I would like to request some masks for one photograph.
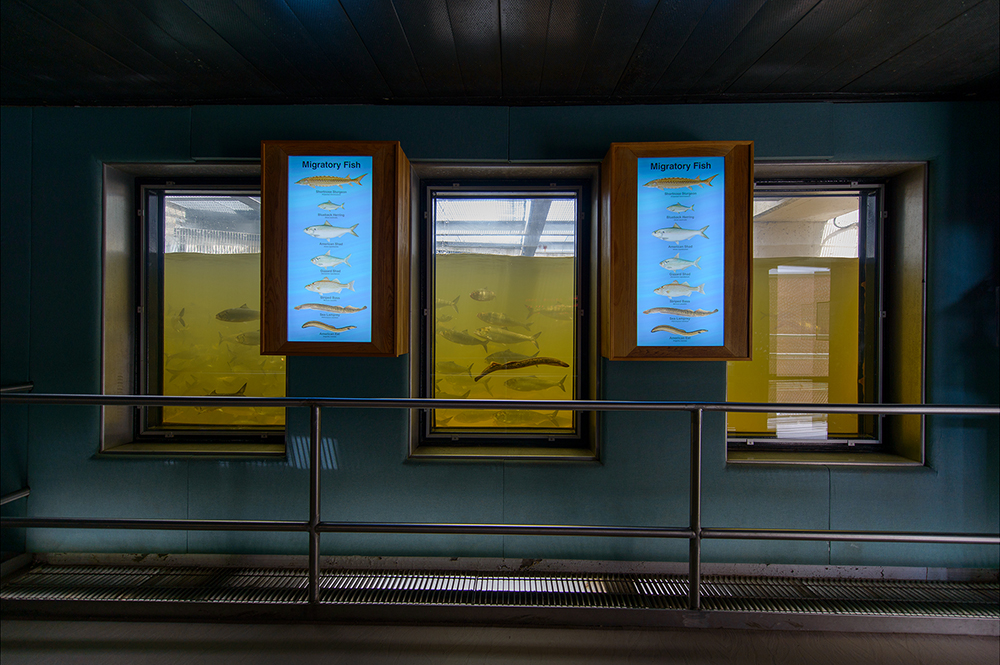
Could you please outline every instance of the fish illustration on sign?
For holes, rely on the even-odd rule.
[[[666,211],[667,210],[674,213],[681,213],[689,211],[693,211],[693,204],[686,207],[679,203],[675,203],[666,207]]]
[[[681,259],[678,252],[674,257],[666,259],[660,262],[660,266],[670,271],[678,271],[693,266],[700,270],[702,268],[698,264],[701,257],[693,261]]]
[[[699,230],[687,229],[681,228],[676,222],[672,227],[659,229],[652,232],[654,236],[665,241],[678,243],[699,235],[708,239],[708,237],[705,232],[709,226],[707,225]]]
[[[676,280],[653,290],[656,294],[672,298],[686,297],[696,292],[704,295],[704,283],[696,287],[691,286],[686,282],[681,284]]]
[[[683,309],[668,307],[655,307],[644,311],[643,314],[665,314],[682,317],[704,317],[718,312],[718,308],[711,311],[700,309],[693,310],[691,309]]]
[[[349,233],[357,237],[359,237],[355,230],[359,224],[355,224],[348,228],[332,226],[329,222],[324,222],[324,224],[307,227],[304,232],[316,238],[323,239],[332,239],[337,238]]]
[[[318,204],[318,207],[325,210],[331,210],[344,209],[345,204],[341,203],[341,204],[332,203],[334,202],[328,200],[326,202]]]
[[[336,176],[312,176],[299,180],[296,184],[315,188],[336,186],[341,188],[345,185],[362,185],[361,180],[368,174],[366,173],[355,178]]]
[[[311,262],[321,268],[331,268],[341,264],[352,267],[349,262],[351,254],[349,254],[344,258],[332,257],[329,249],[326,253],[315,257],[311,259]]]
[[[484,289],[480,289],[470,293],[470,298],[482,302],[492,300],[496,298],[496,294],[490,290]]]
[[[525,342],[531,342],[538,348],[537,339],[541,332],[536,333],[530,336],[490,326],[485,326],[476,330],[475,334],[490,341],[503,344],[513,344]]]
[[[459,331],[449,328],[441,327],[437,332],[447,340],[462,345],[483,345],[484,351],[488,351],[487,340],[480,339],[468,333],[469,330]]]
[[[564,382],[568,375],[564,375],[559,381],[547,380],[537,377],[518,377],[505,380],[505,385],[514,390],[525,392],[541,391],[549,388],[556,387],[565,392]]]
[[[350,325],[342,327],[335,327],[319,321],[308,321],[302,325],[302,328],[313,327],[323,330],[336,333],[345,332],[356,328],[356,326]]]
[[[480,312],[476,316],[486,323],[507,327],[514,326],[521,327],[529,331],[533,322],[523,323],[514,320],[505,314],[497,312]]]
[[[696,178],[669,177],[652,180],[644,185],[646,187],[657,188],[662,190],[688,188],[690,191],[695,186],[703,187],[705,185],[712,186],[711,181],[719,174],[716,174],[706,179]],[[663,194],[668,194],[665,190]]]
[[[310,309],[340,314],[345,313],[356,313],[367,309],[367,306],[358,307],[334,305],[330,305],[319,303],[307,303],[293,307],[297,310]]]
[[[226,322],[245,322],[260,319],[260,314],[258,310],[250,309],[245,302],[240,308],[232,308],[224,310],[216,314],[216,319]]]
[[[688,336],[688,337],[707,332],[706,328],[693,331],[687,331],[668,325],[657,325],[650,332],[666,332],[677,335]]]
[[[355,291],[354,287],[355,279],[346,284],[342,283],[337,279],[331,280],[328,277],[323,279],[312,283],[305,286],[306,289],[320,294],[331,293],[338,293],[345,289]]]

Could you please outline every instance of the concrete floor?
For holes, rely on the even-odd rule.
[[[690,629],[686,630],[639,630],[627,629],[276,624],[215,624],[12,620],[0,622],[0,654],[4,665],[27,663],[184,663],[188,665],[203,663],[349,663],[574,664],[634,663],[685,664],[764,664],[806,663],[819,665],[848,663],[937,664],[997,664],[1000,660],[999,638],[933,635]]]

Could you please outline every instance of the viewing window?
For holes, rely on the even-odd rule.
[[[595,360],[588,352],[585,304],[589,295],[587,261],[589,242],[589,187],[581,183],[458,184],[450,182],[425,184],[426,226],[423,241],[422,329],[421,391],[424,396],[447,399],[538,400],[582,399],[589,392],[587,365]],[[488,409],[476,410],[438,409],[421,414],[418,425],[422,444],[442,453],[484,455],[593,456],[590,417],[565,410]]]
[[[881,322],[880,231],[882,188],[878,186],[789,189],[757,183],[754,205],[753,232],[753,361],[728,363],[728,400],[732,402],[763,402],[829,404],[859,404],[880,402],[879,346]],[[827,450],[832,446],[868,446],[878,450],[881,441],[877,418],[852,414],[805,414],[792,412],[732,413],[726,417],[730,448],[764,447]]]

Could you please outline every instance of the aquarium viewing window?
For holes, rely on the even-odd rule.
[[[262,349],[269,354],[388,356],[402,353],[407,340],[408,244],[408,162],[396,142],[297,142],[267,141],[262,144],[264,235],[263,278],[268,287],[263,294]]]
[[[753,153],[752,142],[614,143],[602,164],[602,275],[606,285],[602,292],[602,338],[604,355],[614,360],[665,359],[746,359],[750,356],[749,259],[750,243],[749,224]]]

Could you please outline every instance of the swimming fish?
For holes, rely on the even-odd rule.
[[[438,420],[440,425],[447,425],[451,422],[466,424],[481,422],[489,418],[491,414],[485,411],[469,410],[462,410],[450,418]]]
[[[210,396],[235,397],[237,396],[243,397],[248,384],[244,383],[240,389],[231,393],[219,393],[214,390],[207,394]],[[221,409],[223,407],[201,406],[199,407],[195,407],[198,412],[203,412],[212,411]]]
[[[339,227],[332,226],[328,221],[323,224],[307,227],[304,232],[314,237],[322,239],[334,239],[349,233],[357,237],[359,237],[355,230],[359,224],[356,224],[349,228]]]
[[[494,414],[494,420],[498,425],[511,427],[544,425],[548,423],[558,426],[556,419],[559,411],[554,411],[550,414],[546,414],[536,411],[499,411]]]
[[[513,320],[505,314],[497,312],[480,312],[476,316],[486,323],[494,324],[505,327],[518,326],[530,331],[530,327],[533,323],[523,323]]]
[[[679,203],[675,203],[667,207],[666,210],[676,213],[681,213],[693,210],[693,205],[686,207]]]
[[[479,301],[487,301],[495,299],[496,295],[495,293],[486,289],[480,289],[470,293],[470,298]]]
[[[550,381],[536,377],[519,377],[508,379],[504,382],[508,387],[515,390],[527,392],[543,390],[554,387],[558,387],[564,392],[566,392],[564,385],[567,375],[565,375],[558,381]]]
[[[348,261],[351,255],[349,254],[344,258],[332,257],[329,249],[326,253],[315,257],[311,259],[311,262],[321,268],[331,268],[340,264],[343,264],[349,267],[352,267]]]
[[[439,322],[448,322],[453,320],[454,318],[453,316],[446,314],[436,315],[436,320]]]
[[[651,332],[667,332],[673,334],[685,336],[694,336],[706,332],[706,329],[701,329],[693,331],[685,331],[669,325],[658,325],[651,330]]]
[[[694,186],[702,187],[707,184],[711,187],[711,181],[719,174],[716,174],[704,180],[699,178],[691,179],[692,178],[669,177],[653,180],[643,185],[647,187],[662,189],[660,190],[687,188],[692,191]]]
[[[435,398],[442,399],[466,399],[470,394],[472,390],[466,391],[463,395],[449,393],[439,390],[435,386]]]
[[[655,293],[670,298],[686,297],[695,292],[704,294],[704,284],[694,287],[691,286],[686,282],[682,284],[675,280],[669,284],[664,285],[654,290]]]
[[[708,238],[705,232],[709,226],[707,225],[699,230],[687,229],[683,229],[676,222],[672,227],[659,229],[652,232],[654,236],[665,241],[679,243],[684,240],[700,235],[703,237]]]
[[[295,184],[313,187],[313,188],[337,186],[341,188],[345,185],[362,185],[361,180],[368,174],[366,173],[355,178],[336,176],[311,176],[298,181]]]
[[[693,266],[700,270],[702,268],[698,264],[701,257],[693,261],[679,258],[679,253],[674,257],[666,259],[660,262],[660,266],[670,271],[678,271]]]
[[[312,283],[303,287],[308,290],[323,294],[332,292],[337,293],[344,289],[355,291],[354,287],[355,279],[346,284],[342,283],[337,279],[331,280],[328,277],[323,279]]]
[[[435,365],[438,374],[447,375],[457,375],[466,374],[471,378],[471,370],[474,363],[470,364],[468,367],[464,367],[453,361],[438,361]]]
[[[554,304],[550,305],[534,305],[524,304],[529,311],[526,318],[530,318],[535,312],[547,317],[559,320],[572,320],[574,307],[573,305]]]
[[[486,355],[486,360],[492,363],[497,363],[502,364],[508,362],[522,360],[536,357],[539,352],[537,351],[531,356],[520,354],[504,348],[504,350],[495,352],[487,356]]]
[[[352,325],[338,328],[319,321],[308,321],[302,325],[302,328],[313,327],[332,332],[339,333],[348,331],[357,327]]]
[[[260,346],[260,330],[256,331],[250,331],[238,334],[235,339],[241,344],[251,346]]]
[[[177,332],[184,332],[186,328],[186,324],[183,317],[185,312],[185,308],[182,308],[178,314],[171,317],[171,327]]]
[[[453,300],[449,301],[443,299],[437,298],[436,301],[436,308],[451,306],[455,309],[456,313],[458,313],[457,302],[460,296],[456,296]]]
[[[357,307],[348,306],[330,305],[319,303],[308,303],[300,305],[294,307],[295,310],[310,309],[335,313],[355,313],[367,309],[367,306]]]
[[[497,343],[508,344],[514,344],[524,342],[532,342],[538,348],[537,339],[541,332],[536,333],[531,336],[513,332],[501,328],[497,328],[490,326],[485,326],[475,331],[475,334],[486,339]]]
[[[245,302],[241,307],[237,308],[226,309],[216,314],[216,319],[226,322],[245,322],[259,319],[260,315],[258,310],[249,309]],[[183,317],[183,310],[181,314]]]
[[[467,330],[462,331],[458,331],[449,328],[441,327],[437,332],[447,340],[458,344],[467,345],[483,345],[484,351],[488,351],[487,340],[480,339],[469,334]]]
[[[681,309],[669,307],[654,307],[643,312],[643,314],[666,314],[683,317],[704,317],[718,312],[718,308],[711,311],[700,309],[695,310],[687,309]]]
[[[493,362],[478,375],[474,380],[478,382],[480,379],[493,372],[505,370],[511,370],[540,365],[550,365],[562,367],[570,367],[567,363],[557,359],[548,357],[533,357],[530,358],[502,363]]]
[[[335,210],[344,208],[344,204],[336,204],[329,200],[325,202],[317,205],[319,208],[327,210]]]

